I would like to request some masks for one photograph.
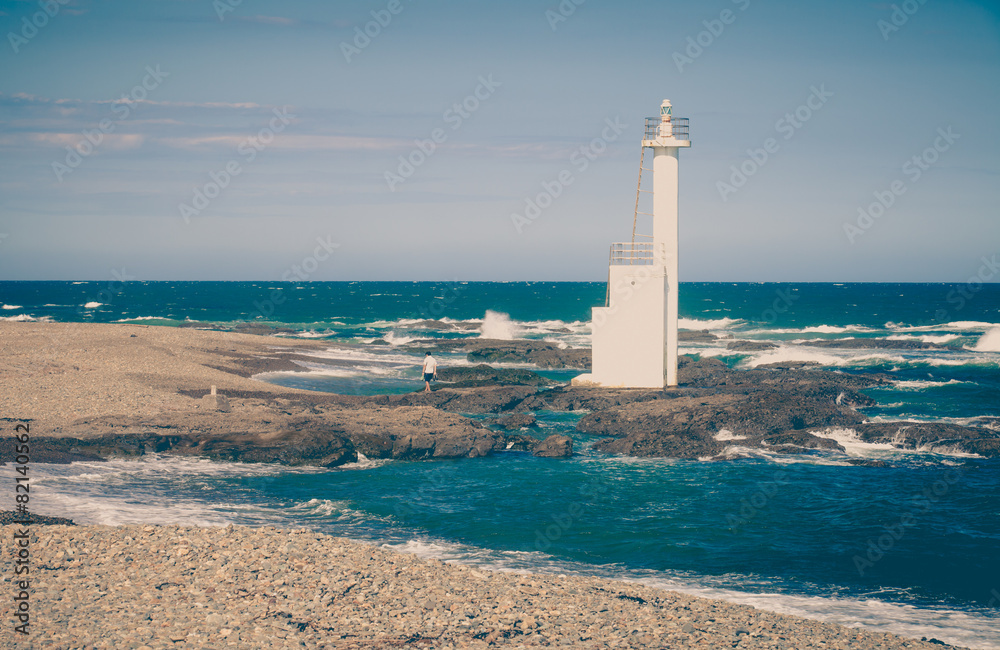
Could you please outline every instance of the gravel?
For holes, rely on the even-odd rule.
[[[237,527],[215,528],[139,525],[114,527],[49,525],[30,528],[31,634],[26,638],[12,633],[13,598],[0,598],[0,645],[39,648],[413,648],[560,647],[585,648],[740,648],[853,650],[944,647],[940,645],[757,610],[751,607],[697,598],[635,584],[592,578],[491,572],[417,557],[305,530]],[[15,526],[2,526],[5,565],[13,561]],[[14,592],[12,569],[3,571],[4,594]]]

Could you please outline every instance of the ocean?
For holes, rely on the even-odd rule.
[[[788,456],[757,450],[723,462],[611,457],[589,449],[596,438],[574,431],[581,413],[540,412],[538,436],[561,432],[574,438],[577,454],[566,460],[536,458],[518,451],[480,459],[411,462],[367,460],[332,470],[224,463],[163,457],[34,467],[32,502],[38,513],[70,517],[80,523],[268,524],[309,528],[435,558],[503,570],[585,574],[629,580],[802,616],[976,648],[1000,648],[1000,459],[861,443],[849,429],[827,432],[847,449]],[[589,310],[604,303],[605,283],[347,282],[0,282],[0,320],[123,323],[175,326],[264,324],[280,328],[276,337],[305,337],[338,343],[308,364],[309,372],[260,375],[262,381],[347,394],[399,393],[419,389],[419,357],[400,346],[419,338],[535,338],[570,347],[589,347]],[[832,370],[883,372],[899,380],[895,387],[867,391],[879,404],[864,411],[873,420],[938,421],[1000,428],[1000,284],[681,283],[681,329],[706,330],[733,340],[773,341],[778,348],[734,354],[725,343],[682,343],[681,353],[715,357],[736,368],[783,361],[814,361]],[[942,344],[934,349],[856,349],[809,347],[809,341],[868,336]],[[886,467],[852,466],[852,456],[884,460]],[[542,374],[566,382],[580,371],[543,370]],[[441,365],[467,365],[464,355],[441,354]]]

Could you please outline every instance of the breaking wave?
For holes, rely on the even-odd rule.
[[[512,320],[508,314],[487,310],[484,317],[481,327],[481,333],[480,338],[507,340],[511,340],[517,337],[520,329],[515,321]]]
[[[1000,327],[994,327],[981,336],[973,349],[978,352],[1000,352]]]

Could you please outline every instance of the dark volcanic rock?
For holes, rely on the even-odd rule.
[[[531,451],[540,441],[532,436],[523,434],[508,434],[505,438],[505,449],[509,451]]]
[[[990,457],[1000,457],[1000,432],[980,427],[967,427],[953,424],[906,422],[871,422],[851,427],[862,441],[872,443],[887,443],[901,449],[916,449],[946,453],[956,451]]]
[[[252,463],[278,463],[291,466],[306,465],[333,467],[358,460],[353,443],[344,436],[332,432],[312,430],[283,430],[264,434],[183,435],[141,434],[111,434],[81,439],[69,437],[59,438],[34,438],[33,443],[37,446],[43,445],[82,458],[140,457],[148,453],[161,453],[173,455],[200,456],[222,461],[234,461]]]
[[[415,328],[431,329],[443,331],[450,330],[478,330],[481,326],[481,322],[449,322],[437,320],[423,320],[410,325],[410,327]]]
[[[74,521],[65,518],[35,514],[31,513],[27,520],[32,525],[76,525]],[[19,524],[24,525],[24,516],[20,515],[13,511],[8,511],[0,510],[0,525],[8,525]]]
[[[356,462],[358,458],[353,442],[341,434],[320,429],[299,429],[295,430],[282,430],[266,434],[217,436],[196,438],[183,436],[168,451],[173,454],[202,456],[217,460],[234,461],[250,463],[278,463],[291,466],[306,465],[324,467],[335,467],[351,462]]]
[[[64,464],[81,461],[91,462],[104,460],[100,456],[90,453],[70,450],[64,446],[51,444],[51,439],[33,437],[30,446],[30,458],[32,462],[41,463]],[[18,444],[13,437],[2,437],[0,441],[0,465],[15,461],[17,457],[14,446]]]
[[[838,406],[833,399],[810,398],[801,394],[790,396],[778,393],[766,398],[759,393],[751,399],[735,394],[721,394],[637,403],[593,413],[583,418],[577,428],[580,432],[614,436],[619,439],[598,441],[595,448],[609,452],[640,456],[666,456],[692,459],[717,455],[727,446],[727,440],[717,440],[716,435],[723,429],[747,440],[739,440],[740,446],[762,446],[765,440],[774,439],[773,445],[788,449],[794,445],[779,436],[790,431],[801,430],[815,422],[824,422],[823,426],[845,426],[862,422],[864,418],[847,407]],[[818,438],[808,446],[823,447],[830,445]]]
[[[418,392],[392,398],[391,403],[403,405],[429,405],[446,411],[475,414],[496,413],[504,411],[524,411],[519,405],[529,396],[534,395],[536,388],[529,386],[488,386],[480,388],[440,388],[428,393]]]
[[[608,437],[594,445],[597,450],[639,456],[665,456],[691,459],[721,456],[730,445],[788,453],[805,453],[819,449],[844,451],[838,442],[822,435],[833,427],[854,429],[862,441],[892,444],[899,448],[965,452],[993,457],[1000,456],[1000,432],[989,428],[930,423],[870,423],[854,409],[876,403],[859,390],[892,383],[890,376],[840,373],[814,368],[783,369],[763,367],[747,370],[732,370],[713,358],[694,362],[687,358],[680,369],[681,388],[664,391],[601,391],[595,395],[573,389],[556,389],[541,392],[520,406],[538,408],[533,402],[543,398],[550,404],[570,404],[592,410],[578,422],[578,431]]]
[[[514,413],[495,418],[491,418],[486,422],[499,426],[504,429],[509,431],[532,427],[537,427],[537,421],[535,416],[528,413]]]
[[[554,345],[543,343],[539,344],[533,343],[526,345],[505,345],[483,346],[468,353],[468,360],[473,361],[493,361],[524,362],[533,363],[542,368],[572,368],[589,369],[591,365],[591,351],[587,349],[561,349]]]
[[[523,339],[505,340],[473,338],[443,341],[439,340],[423,340],[411,342],[408,347],[422,350],[431,346],[442,349],[465,350],[469,362],[493,362],[532,363],[544,368],[572,368],[589,369],[591,365],[591,349],[573,348],[560,349],[557,345],[543,341]]]
[[[688,342],[711,343],[720,339],[720,337],[707,330],[696,331],[682,330],[678,332],[678,340],[682,342]]]
[[[484,429],[474,435],[450,436],[429,432],[417,433],[410,435],[397,437],[394,441],[391,454],[392,458],[407,459],[440,458],[471,458],[489,455],[492,451],[504,449],[503,436]]]
[[[673,391],[635,392],[633,401],[593,411],[578,423],[578,431],[617,438],[599,441],[594,448],[605,451],[640,456],[666,456],[692,459],[716,456],[725,450],[735,436],[740,446],[761,447],[784,452],[800,452],[807,449],[840,448],[836,442],[805,432],[807,428],[851,426],[865,421],[853,408],[858,405],[871,405],[874,401],[855,390],[888,382],[880,377],[850,375],[820,370],[779,371],[771,369],[731,370],[718,360],[705,359],[695,362],[687,360],[680,369],[680,379],[685,385]],[[717,436],[724,429],[730,434]]]
[[[150,418],[107,416],[78,420],[62,431],[64,438],[34,437],[32,447],[51,456],[61,453],[71,460],[116,457],[135,457],[150,453],[196,456],[228,461],[333,467],[356,461],[360,452],[371,458],[435,458],[478,457],[504,448],[503,436],[467,418],[422,404],[401,406],[398,396],[381,396],[379,400],[344,399],[342,404],[323,402],[312,403],[283,399],[266,402],[250,399],[233,402],[229,413],[201,409],[165,412]],[[0,460],[12,460],[11,450],[0,444]],[[509,387],[513,389],[534,390],[528,387]]]
[[[534,456],[542,457],[561,458],[572,456],[573,446],[573,442],[571,437],[555,434],[549,436],[534,446],[532,452]]]
[[[498,385],[524,385],[537,386],[554,384],[555,382],[527,369],[513,368],[495,368],[485,363],[470,367],[462,366],[453,366],[441,368],[438,373],[439,380],[449,382],[449,387],[468,387]]]
[[[727,344],[727,349],[738,352],[747,352],[764,351],[774,349],[778,347],[778,345],[772,342],[764,341],[751,341],[741,340],[739,341],[734,341]]]
[[[766,447],[770,450],[786,453],[798,453],[807,449],[831,449],[844,451],[843,447],[833,439],[818,436],[808,432],[799,430],[795,430],[763,436],[754,442]]]
[[[629,389],[599,388],[562,386],[547,390],[538,391],[528,396],[518,404],[518,409],[530,411],[543,410],[572,411],[588,411],[609,408],[635,402],[669,398],[671,396],[662,390]]]
[[[799,345],[812,347],[856,349],[894,349],[901,350],[924,349],[955,349],[949,346],[916,340],[904,339],[870,338],[851,338],[847,339],[838,339],[804,342]]]
[[[880,467],[878,468],[890,467],[889,463],[879,460],[873,459],[851,458],[846,459],[847,464],[866,467]]]

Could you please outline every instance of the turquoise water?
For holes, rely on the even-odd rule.
[[[982,648],[1000,648],[1000,461],[954,454],[907,452],[858,443],[848,431],[830,431],[849,451],[786,456],[755,451],[750,458],[705,462],[621,458],[590,450],[594,438],[574,432],[579,414],[539,412],[540,437],[556,431],[573,435],[579,453],[569,460],[538,459],[517,451],[486,458],[435,462],[365,461],[343,469],[325,470],[225,464],[163,458],[40,468],[38,507],[84,522],[156,521],[218,525],[228,523],[301,525],[429,556],[509,570],[571,572],[624,578],[818,618]],[[291,328],[289,335],[330,340],[331,350],[318,354],[308,373],[266,375],[262,380],[338,392],[399,392],[418,389],[418,359],[398,344],[412,339],[490,335],[537,338],[568,346],[588,346],[587,311],[604,300],[604,285],[589,283],[303,283],[130,283],[96,307],[102,283],[0,283],[5,319],[108,322],[141,318],[147,323],[262,321]],[[869,391],[879,404],[867,412],[868,417],[996,425],[1000,412],[1000,287],[967,285],[683,284],[682,329],[705,329],[733,339],[776,341],[778,349],[735,355],[721,343],[681,345],[684,353],[717,357],[738,368],[776,361],[813,360],[838,371],[883,371],[902,382],[894,388]],[[818,338],[887,337],[947,345],[946,349],[914,350],[829,349],[807,345]],[[885,459],[889,467],[857,467],[846,462],[853,457]],[[442,355],[442,364],[466,364],[461,355]],[[551,373],[566,381],[573,371]]]

